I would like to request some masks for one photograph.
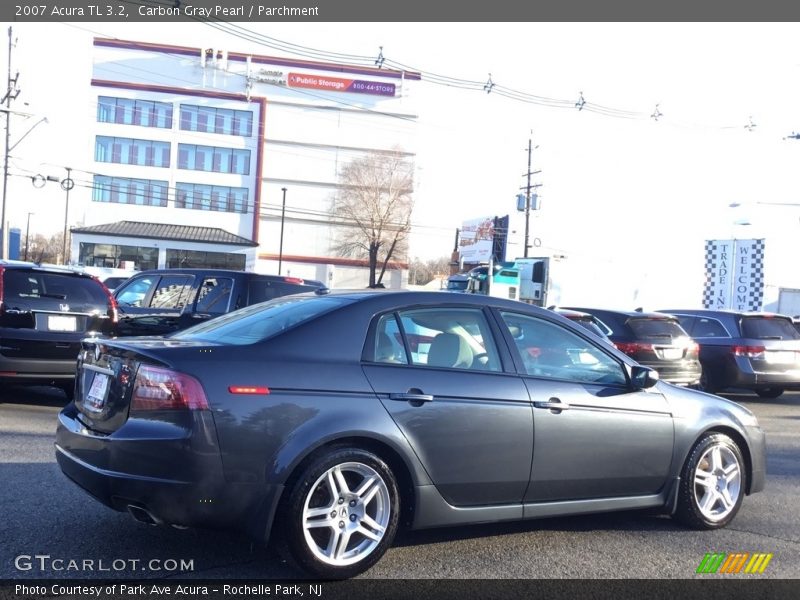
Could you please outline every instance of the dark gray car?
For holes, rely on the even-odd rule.
[[[754,390],[761,398],[777,398],[787,389],[800,389],[800,333],[795,327],[790,317],[771,313],[704,309],[669,309],[662,312],[676,315],[684,328],[700,346],[699,356],[703,369],[699,388],[712,393],[733,387]]]
[[[346,578],[370,568],[389,547],[399,526],[420,528],[632,509],[652,509],[673,515],[691,527],[715,530],[733,520],[745,495],[763,490],[765,479],[765,437],[751,411],[731,401],[657,381],[657,374],[557,313],[521,303],[478,295],[419,292],[367,291],[289,296],[236,311],[165,338],[85,339],[78,366],[78,396],[60,413],[55,456],[65,474],[101,502],[147,523],[238,527],[262,542],[276,532],[302,567],[317,577]]]

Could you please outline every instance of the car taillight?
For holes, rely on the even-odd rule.
[[[96,276],[91,277],[102,287],[108,298],[109,302],[108,307],[108,311],[113,323],[115,324],[119,322],[118,307],[116,299],[106,285]]]
[[[284,277],[284,282],[293,284],[302,285],[304,284],[304,280],[302,278],[292,277]]]
[[[632,354],[637,352],[646,351],[653,351],[653,346],[652,344],[637,342],[614,342],[614,345],[621,351],[626,354]]]
[[[208,409],[208,401],[203,389],[198,380],[191,376],[165,368],[142,365],[138,371],[133,386],[131,405],[131,411],[166,410],[182,409],[193,410]]]
[[[686,351],[687,356],[698,356],[700,348],[699,344],[695,342],[692,342],[687,345],[687,353]]]
[[[766,350],[765,346],[734,345],[731,349],[733,354],[736,356],[741,356],[749,358],[763,358],[764,353]]]

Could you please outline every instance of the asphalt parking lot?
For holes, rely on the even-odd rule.
[[[768,475],[766,491],[746,498],[741,512],[728,528],[713,532],[689,531],[668,518],[636,513],[620,513],[403,533],[382,560],[362,577],[386,579],[669,578],[719,577],[695,574],[706,552],[773,553],[772,560],[760,578],[800,578],[800,399],[800,393],[792,392],[776,400],[763,400],[748,394],[727,396],[753,409],[768,435]],[[115,578],[292,579],[303,576],[274,549],[254,547],[246,538],[234,533],[150,527],[102,506],[64,478],[55,462],[53,448],[56,414],[66,401],[60,391],[47,388],[11,388],[0,389],[0,506],[4,507],[0,527],[0,579],[76,578],[103,579]]]

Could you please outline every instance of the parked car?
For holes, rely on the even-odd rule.
[[[130,276],[109,276],[101,279],[105,286],[112,292],[123,283],[128,280]]]
[[[263,543],[274,529],[301,567],[317,578],[352,577],[373,565],[389,547],[399,526],[422,528],[643,508],[662,511],[697,529],[717,529],[730,523],[746,495],[761,491],[765,481],[765,436],[752,412],[730,400],[658,382],[657,374],[554,312],[510,300],[470,294],[367,290],[290,296],[250,306],[165,337],[86,339],[79,357],[77,396],[59,415],[55,451],[62,472],[102,503],[150,524],[239,527]],[[433,338],[424,349],[412,346],[408,333]]]
[[[287,295],[326,289],[322,282],[294,277],[275,276],[242,271],[194,268],[190,269],[160,269],[143,271],[133,276],[115,290],[114,294],[121,316],[115,333],[120,336],[143,335],[160,335],[183,329],[213,317],[253,304]]]
[[[700,360],[703,366],[703,376],[699,385],[701,389],[713,393],[732,387],[754,390],[761,398],[777,398],[787,389],[800,389],[800,334],[788,316],[759,312],[741,312],[730,310],[697,309],[693,310],[669,309],[664,311],[675,315],[700,346]]]
[[[580,325],[584,328],[596,335],[610,342],[608,337],[610,330],[600,319],[589,313],[552,306],[549,309]]]
[[[53,385],[62,388],[70,398],[74,388],[75,366],[81,338],[92,332],[107,333],[113,331],[117,318],[115,303],[108,290],[97,278],[66,268],[37,266],[33,263],[14,261],[0,261],[0,382],[7,383]]]
[[[702,370],[699,358],[699,347],[682,327],[675,316],[659,313],[639,311],[624,311],[588,308],[568,307],[571,309],[591,314],[598,318],[608,329],[608,337],[615,346],[643,365],[656,369],[662,380],[679,385],[695,385],[699,383]]]

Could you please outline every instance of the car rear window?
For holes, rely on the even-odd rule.
[[[753,316],[755,317],[744,317],[741,322],[742,336],[746,338],[763,339],[792,340],[800,339],[800,335],[793,325],[790,319],[779,317]]]
[[[601,337],[607,337],[606,332],[602,330],[592,318],[593,317],[569,317],[572,321],[576,323],[595,334]]]
[[[680,325],[677,320],[662,318],[635,318],[629,319],[628,324],[634,333],[637,339],[646,339],[669,340],[681,337],[688,337],[687,333]]]
[[[271,338],[287,330],[347,304],[352,303],[351,299],[332,297],[318,297],[288,297],[243,308],[171,335],[175,339],[202,341],[236,345],[248,345]]]
[[[47,298],[61,300],[67,303],[81,304],[86,303],[104,306],[108,303],[108,299],[102,286],[94,279],[67,273],[57,273],[41,271],[31,271],[7,269],[4,273],[3,288],[5,297],[27,300],[39,298]]]

